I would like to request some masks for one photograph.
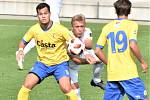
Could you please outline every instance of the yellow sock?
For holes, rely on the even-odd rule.
[[[67,100],[78,100],[78,97],[74,90],[71,90],[69,93],[65,94],[67,96]]]
[[[23,86],[22,87],[19,92],[18,95],[18,100],[28,100],[28,97],[29,93],[31,90]]]

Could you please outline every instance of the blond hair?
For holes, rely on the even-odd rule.
[[[76,21],[84,21],[85,23],[85,16],[82,14],[78,14],[74,16],[73,16],[71,20],[71,24],[73,25],[73,22]]]

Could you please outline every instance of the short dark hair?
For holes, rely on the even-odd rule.
[[[36,8],[36,12],[38,13],[38,10],[42,9],[46,7],[50,13],[50,6],[46,3],[41,3],[39,4],[38,4]]]
[[[116,12],[116,13],[118,16],[122,16],[123,15],[128,16],[128,14],[130,14],[132,3],[128,0],[119,0],[115,2],[114,5]]]

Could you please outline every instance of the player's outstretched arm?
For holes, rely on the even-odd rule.
[[[100,48],[96,47],[95,52],[95,53],[100,60],[105,64],[107,65],[107,61],[106,57],[103,52]]]
[[[74,55],[69,55],[72,61],[73,61],[77,64],[87,64],[89,63],[85,60],[87,59],[79,58],[78,56]]]
[[[141,54],[137,44],[138,43],[134,41],[130,41],[130,47],[133,53],[139,61],[141,63],[141,67],[142,67],[144,73],[147,72],[148,66]]]

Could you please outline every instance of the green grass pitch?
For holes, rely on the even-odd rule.
[[[22,71],[18,70],[18,68],[15,57],[15,53],[17,49],[18,45],[19,42],[27,29],[37,21],[25,20],[2,20],[1,18],[0,23],[0,74],[0,100],[17,100],[17,94],[26,75],[36,60],[36,50],[34,49],[29,52],[25,58],[25,63],[24,61],[25,68],[26,69]],[[42,83],[36,86],[30,94],[29,99],[30,100],[66,100],[65,96],[64,95],[60,90],[58,86],[58,85],[53,77],[48,77],[50,78],[45,79]],[[80,67],[79,74],[79,80],[81,91],[81,95],[83,99],[84,100],[102,100],[104,91],[100,89],[95,87],[91,87],[89,83],[92,77],[92,67],[89,65],[83,65]],[[140,25],[139,28],[138,43],[144,57],[148,64],[150,65],[150,26],[146,25]],[[102,28],[105,24],[92,23],[88,23],[86,27],[90,27],[92,29],[93,33],[94,47]],[[150,79],[150,70],[148,70],[148,73],[144,74],[141,71],[140,65],[138,61],[136,59],[136,62],[138,65],[139,74],[145,83],[147,91],[150,92],[150,87],[149,83]],[[106,67],[102,75],[102,78],[105,82],[106,84]],[[66,22],[62,22],[62,24],[63,24],[70,29],[70,23]],[[125,96],[123,100],[128,100],[126,96]]]

